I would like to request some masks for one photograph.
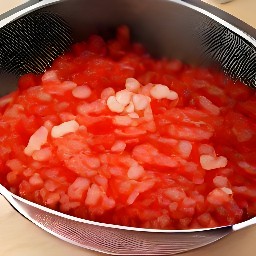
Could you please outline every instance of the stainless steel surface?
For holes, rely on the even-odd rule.
[[[113,255],[171,255],[200,247],[213,242],[232,232],[232,227],[227,227],[208,230],[188,230],[184,231],[176,230],[172,231],[164,230],[150,230],[125,227],[94,222],[80,219],[57,212],[30,202],[12,194],[0,185],[0,192],[12,206],[21,214],[39,227],[61,239],[72,244],[85,248]]]
[[[210,59],[205,60],[202,54],[203,50],[199,40],[194,32],[203,16],[209,14],[213,19],[215,16],[202,9],[188,4],[194,1],[148,0],[110,0],[106,1],[94,0],[50,1],[46,0],[11,16],[0,22],[0,27],[14,19],[40,8],[59,14],[68,22],[73,30],[75,40],[83,39],[91,33],[101,33],[107,37],[111,34],[116,26],[120,24],[126,24],[131,27],[134,39],[143,43],[153,55],[179,58],[191,64],[212,64]],[[0,186],[0,192],[23,216],[50,233],[64,240],[83,247],[112,254],[135,255],[159,255],[176,253],[206,245],[226,235],[232,231],[231,227],[200,231],[195,230],[175,231],[146,230],[101,224],[75,218],[36,205],[11,194]],[[253,29],[236,19],[230,16],[223,22],[231,26],[239,24],[239,33],[248,39],[248,33],[253,37],[255,33]],[[2,91],[15,82],[15,77],[7,77],[5,82],[1,81],[6,87],[0,87]],[[215,15],[223,16],[222,12],[214,10]],[[201,8],[207,5],[200,4]],[[240,229],[241,225],[235,229]],[[217,18],[222,22],[224,20]]]
[[[0,38],[1,42],[0,47],[0,68],[7,73],[12,73],[16,75],[23,75],[29,73],[39,74],[45,72],[46,68],[50,66],[54,60],[68,50],[72,42],[71,30],[66,22],[57,15],[47,12],[33,12],[9,23],[0,29]]]
[[[206,4],[197,0],[186,0],[182,1],[176,0],[145,0],[141,1],[133,0],[110,0],[106,1],[98,0],[74,0],[70,1],[60,0],[45,0],[22,11],[20,11],[0,21],[0,28],[7,23],[35,10],[40,9],[53,12],[59,15],[67,21],[71,27],[75,41],[83,39],[92,33],[99,33],[106,36],[111,35],[117,25],[126,24],[131,28],[133,39],[143,43],[151,54],[158,57],[162,56],[180,59],[191,64],[200,65],[212,65],[217,62],[210,56],[205,57],[205,47],[202,43],[198,35],[200,32],[202,21],[205,17],[209,17],[226,27],[246,40],[256,47],[256,33],[254,29],[236,18]]]

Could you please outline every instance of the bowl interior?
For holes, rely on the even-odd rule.
[[[102,35],[106,39],[112,36],[117,26],[124,24],[130,27],[132,35],[132,40],[142,43],[153,57],[159,57],[176,58],[193,65],[208,66],[218,66],[216,62],[204,54],[205,48],[199,35],[206,21],[210,19],[214,18],[214,14],[231,22],[236,26],[252,35],[256,35],[255,30],[233,17],[207,5],[198,1],[158,0],[110,0],[106,1],[98,0],[83,0],[61,1],[52,0],[43,2],[31,10],[26,9],[18,13],[18,17],[38,9],[41,11],[49,11],[58,14],[70,25],[73,34],[74,42],[86,39],[90,34],[95,33]],[[1,88],[0,89],[0,95],[4,95],[15,88],[17,77],[9,74],[2,74],[0,77]]]

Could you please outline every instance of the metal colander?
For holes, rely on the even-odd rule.
[[[254,53],[256,44],[255,37],[256,33],[254,29],[231,16],[197,1],[159,0],[104,0],[74,0],[70,1],[46,0],[21,10],[15,9],[0,21],[0,29],[27,14],[37,11],[50,12],[59,16],[67,22],[72,30],[73,41],[77,41],[92,33],[100,33],[108,37],[116,26],[120,24],[127,24],[133,32],[133,38],[145,45],[148,50],[155,56],[176,57],[191,64],[208,65],[222,65],[223,60],[214,58],[214,54],[204,55],[209,49],[206,36],[205,40],[206,44],[202,44],[202,39],[199,35],[209,35],[201,21],[220,24],[221,29],[226,28],[234,34],[235,38],[239,37],[238,44],[247,45],[253,54],[242,60],[246,63],[255,59]],[[69,216],[32,203],[13,194],[0,185],[0,192],[13,207],[26,218],[41,228],[61,239],[70,243],[89,249],[114,255],[169,255],[178,253],[203,246],[219,239],[231,232],[253,224],[256,220],[255,218],[237,225],[212,229],[194,230],[156,230],[133,228],[93,222]],[[14,73],[1,75],[1,81],[0,96],[14,89],[17,79]],[[250,79],[247,85],[254,86],[255,78],[249,69]],[[239,80],[239,72],[232,75]],[[219,33],[219,29],[215,29],[214,33]],[[255,66],[249,63],[253,70]],[[243,71],[245,78],[247,73]]]
[[[72,244],[85,248],[113,255],[171,255],[200,247],[215,241],[232,232],[232,227],[227,227],[208,230],[192,230],[182,231],[154,230],[124,227],[120,226],[93,222],[77,218],[63,214],[33,203],[12,194],[0,185],[0,192],[13,207],[21,214],[39,227],[61,239]]]

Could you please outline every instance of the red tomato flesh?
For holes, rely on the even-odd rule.
[[[52,66],[41,77],[30,74],[20,78],[17,91],[0,99],[0,183],[12,192],[34,202],[67,214],[95,221],[143,228],[176,229],[206,228],[234,224],[256,216],[256,92],[239,82],[235,83],[221,73],[210,69],[189,66],[177,60],[153,59],[140,44],[130,42],[129,28],[122,26],[118,28],[116,38],[106,42],[101,37],[93,35],[85,42],[75,44],[69,52],[55,60]]]

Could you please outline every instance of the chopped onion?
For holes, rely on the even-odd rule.
[[[35,150],[40,150],[43,145],[47,142],[48,132],[48,130],[43,126],[41,126],[30,138],[27,146],[24,150],[24,153],[29,156],[31,156]]]
[[[140,88],[140,84],[136,79],[132,78],[128,78],[126,79],[126,83],[125,85],[126,89],[130,91],[131,92],[136,92],[134,93],[138,92],[139,88]]]
[[[85,85],[86,86],[80,86],[76,87],[72,90],[72,94],[75,98],[82,99],[86,99],[90,97],[92,92],[90,88],[89,87]]]
[[[52,128],[51,135],[54,139],[55,138],[61,137],[69,133],[75,132],[79,129],[79,125],[75,120],[71,120],[71,121],[64,122],[61,124]]]
[[[150,89],[150,93],[152,97],[159,100],[161,99],[165,99],[165,98],[170,100],[174,100],[178,99],[178,94],[175,92],[170,90],[167,86],[160,84],[156,84]]]
[[[124,105],[121,104],[117,101],[115,96],[110,96],[107,101],[107,105],[109,109],[113,112],[119,113],[123,112],[124,108]]]
[[[200,157],[200,161],[202,168],[206,170],[210,170],[220,168],[226,167],[227,163],[227,158],[223,157],[224,156],[214,157],[210,155],[201,155]]]

